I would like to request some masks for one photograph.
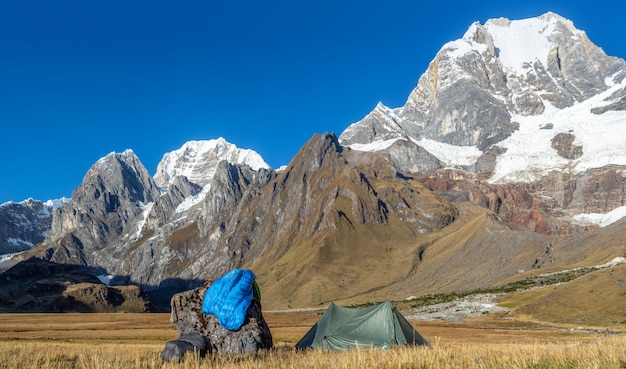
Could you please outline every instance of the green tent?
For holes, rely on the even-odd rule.
[[[377,305],[361,309],[353,309],[342,307],[332,303],[320,319],[296,345],[296,348],[320,348],[324,350],[345,350],[359,347],[363,348],[380,347],[387,345],[430,345],[397,310],[390,302],[385,302]]]

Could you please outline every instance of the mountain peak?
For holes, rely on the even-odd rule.
[[[126,150],[120,153],[116,152],[112,152],[101,158],[90,168],[86,175],[88,177],[91,173],[95,173],[106,172],[114,169],[111,168],[117,167],[120,163],[124,163],[130,168],[135,168],[140,161],[134,152],[130,149],[126,149]]]
[[[537,60],[544,68],[548,68],[550,54],[555,48],[563,47],[565,43],[588,41],[585,32],[577,29],[571,21],[555,13],[549,12],[537,17],[511,21],[507,18],[496,18],[487,20],[484,25],[479,22],[474,22],[468,29],[461,39],[447,43],[442,50],[448,49],[452,57],[456,58],[461,57],[467,53],[477,51],[481,54],[487,51],[498,59],[506,69],[518,75],[526,75]]]
[[[177,176],[183,176],[187,177],[189,181],[202,186],[206,185],[213,176],[216,166],[219,161],[225,160],[232,164],[246,165],[256,171],[263,168],[271,168],[256,151],[248,149],[241,149],[220,137],[219,139],[203,140],[194,140],[186,142],[181,148],[165,154],[157,167],[157,171],[154,177],[157,184],[162,188],[166,188],[171,180]]]
[[[538,19],[548,21],[555,21],[564,25],[571,31],[574,32],[574,31],[578,31],[574,25],[574,23],[570,20],[556,13],[549,11],[538,17]]]
[[[547,68],[549,55],[553,48],[557,46],[564,35],[581,41],[585,36],[583,32],[575,28],[573,22],[553,13],[547,13],[539,17],[504,22],[502,18],[494,20],[488,20],[484,27],[492,37],[494,45],[497,51],[497,55],[503,65],[520,75],[528,72],[528,67],[538,61]]]

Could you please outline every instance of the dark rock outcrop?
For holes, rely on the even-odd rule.
[[[40,201],[29,199],[18,203],[16,202],[8,202],[0,205],[0,255],[20,252],[30,250],[37,244],[43,241],[50,228],[52,220],[52,208],[47,206]]]
[[[552,148],[557,151],[558,155],[566,159],[573,160],[580,158],[583,154],[583,147],[578,145],[573,144],[575,140],[575,136],[569,133],[559,133],[554,136],[551,142]]]
[[[145,312],[152,311],[152,307],[146,295],[136,286],[120,286],[114,287],[105,285],[93,274],[81,266],[54,263],[36,258],[32,258],[17,264],[0,275],[0,312],[110,312]]]

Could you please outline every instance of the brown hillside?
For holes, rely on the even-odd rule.
[[[247,211],[238,224],[239,233],[232,235],[233,244],[252,244],[246,252],[246,266],[254,270],[264,293],[264,308],[320,306],[334,300],[346,304],[392,299],[398,300],[413,296],[490,287],[521,272],[543,266],[543,258],[553,241],[553,236],[542,235],[505,222],[488,209],[469,202],[456,203],[456,207],[411,177],[397,172],[386,155],[352,152],[337,145],[332,135],[316,137],[296,156],[288,168],[266,187],[273,188],[244,204]]]
[[[585,267],[607,263],[616,257],[626,257],[626,219],[623,219],[606,227],[577,236],[568,236],[559,238],[557,245],[558,252],[555,256],[555,267],[558,269],[565,269],[573,267]]]
[[[244,204],[238,222],[238,232],[228,236],[233,244],[248,244],[243,265],[254,270],[264,293],[264,308],[324,306],[332,300],[346,305],[387,300],[402,300],[408,297],[488,288],[537,274],[566,269],[580,265],[589,266],[610,261],[621,247],[616,226],[575,237],[540,234],[503,220],[491,210],[469,201],[451,203],[408,175],[396,171],[386,155],[352,152],[337,145],[332,135],[314,137],[293,160],[289,167],[268,184],[264,192]]]
[[[615,267],[597,270],[579,277],[567,283],[510,295],[501,300],[501,305],[511,308],[513,312],[508,316],[519,319],[530,319],[576,325],[597,326],[613,326],[626,324],[626,265],[623,264]]]
[[[414,258],[414,265],[406,277],[392,282],[383,290],[371,291],[366,295],[347,301],[355,303],[359,300],[378,301],[386,299],[401,300],[414,296],[462,291],[470,291],[475,289],[491,287],[503,279],[517,274],[522,270],[532,267],[538,255],[543,254],[546,246],[549,242],[548,236],[533,233],[504,223],[490,211],[471,203],[460,203],[459,208],[459,215],[454,223],[425,237],[419,244],[415,244],[414,249],[419,251],[421,258]]]

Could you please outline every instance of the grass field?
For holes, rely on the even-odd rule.
[[[613,334],[499,319],[488,315],[464,324],[454,324],[447,322],[414,322],[417,328],[432,344],[432,348],[416,347],[391,348],[385,351],[377,349],[333,353],[316,351],[296,352],[292,347],[319,318],[319,312],[267,312],[265,316],[274,338],[275,348],[254,358],[238,356],[210,356],[203,358],[189,356],[182,364],[166,363],[160,360],[159,354],[167,340],[178,338],[175,327],[169,323],[169,314],[0,314],[0,368],[92,368],[96,369],[171,368],[206,368],[210,367],[229,368],[418,368],[621,368],[620,360],[626,361],[626,334]]]

